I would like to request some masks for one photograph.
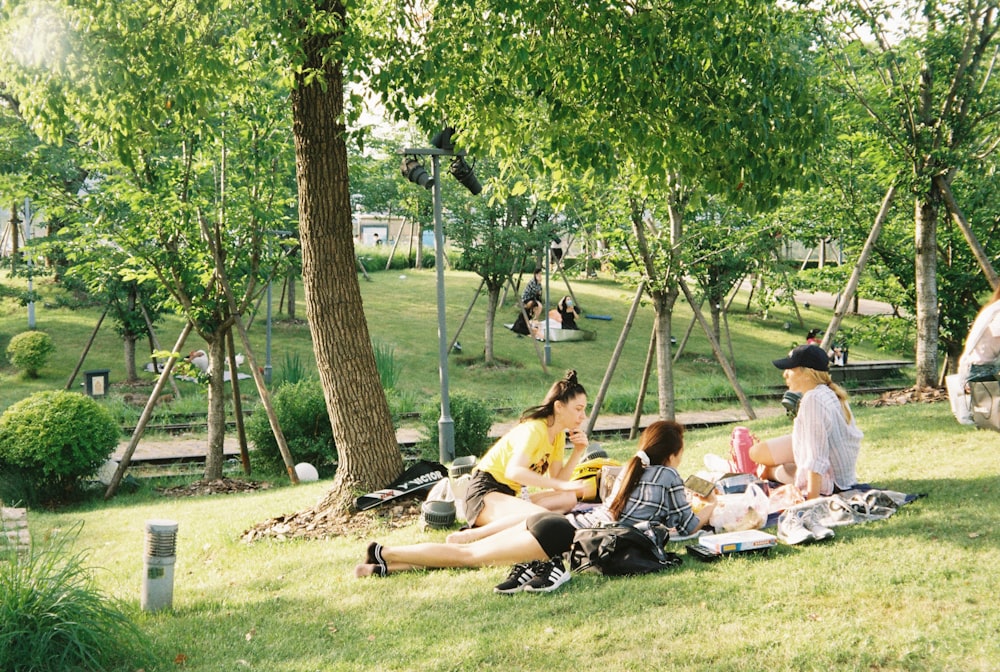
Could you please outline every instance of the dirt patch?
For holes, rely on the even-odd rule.
[[[492,363],[486,364],[484,354],[455,357],[452,358],[457,365],[465,367],[469,369],[478,370],[501,371],[511,369],[521,369],[525,367],[522,362],[504,359],[495,357]]]
[[[167,488],[157,488],[158,492],[167,497],[180,497],[227,494],[231,494],[264,490],[270,488],[271,484],[267,482],[246,481],[240,479],[223,478],[219,479],[200,480],[184,485]]]
[[[291,514],[280,515],[268,520],[258,523],[241,535],[242,540],[248,543],[267,538],[280,540],[297,539],[322,539],[347,536],[365,538],[377,530],[401,528],[419,523],[423,499],[417,494],[368,511],[352,513],[330,508],[322,510],[311,509]],[[169,488],[157,488],[159,493],[167,497],[180,497],[233,494],[266,490],[272,487],[271,483],[251,481],[224,477],[220,479],[202,480]]]
[[[419,522],[422,500],[415,497],[384,505],[373,510],[351,514],[342,510],[327,509],[318,511],[313,509],[276,517],[257,524],[242,534],[242,540],[248,543],[267,538],[280,540],[297,539],[322,539],[347,536],[359,538],[367,537],[377,530],[381,531],[409,526]]]
[[[896,406],[911,403],[930,403],[948,401],[948,395],[946,390],[942,388],[926,387],[915,387],[886,392],[876,399],[862,402],[865,406],[874,407]]]

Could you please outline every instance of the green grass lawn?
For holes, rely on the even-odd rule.
[[[463,352],[450,356],[449,381],[451,393],[476,396],[494,407],[518,410],[538,402],[550,383],[574,367],[593,398],[598,391],[631,304],[635,287],[604,278],[570,281],[584,314],[612,316],[610,321],[581,318],[580,325],[597,333],[595,341],[552,344],[548,373],[544,371],[532,339],[520,338],[501,326],[516,316],[511,299],[499,312],[495,340],[500,366],[483,367],[485,293],[477,300],[460,336]],[[398,412],[418,411],[436,404],[439,391],[435,272],[406,270],[372,273],[370,282],[361,281],[365,313],[372,339],[391,348],[403,371],[391,403]],[[100,309],[72,310],[55,305],[56,289],[43,277],[34,284],[45,299],[36,304],[36,327],[53,337],[57,350],[37,380],[24,380],[7,363],[3,354],[10,337],[27,329],[26,309],[10,299],[0,300],[0,411],[36,390],[64,388],[99,318]],[[800,327],[792,310],[774,308],[765,316],[754,303],[748,312],[745,296],[734,301],[729,321],[739,380],[748,395],[781,385],[781,378],[769,362],[803,341],[810,327],[826,327],[830,311],[803,308],[804,325]],[[713,405],[737,405],[734,393],[699,326],[695,328],[676,365],[674,373],[678,411],[696,410]],[[653,308],[645,303],[639,310],[605,399],[604,413],[631,413],[635,405],[653,322]],[[302,290],[299,286],[296,323],[277,313],[280,288],[274,292],[271,358],[275,380],[280,380],[287,362],[297,360],[313,371],[315,367]],[[82,391],[83,371],[109,368],[112,394],[106,402],[125,424],[135,421],[141,409],[123,403],[123,394],[133,391],[117,387],[125,377],[121,343],[109,321],[104,322],[72,388]],[[447,322],[450,336],[455,334],[480,285],[478,275],[461,272],[446,273]],[[205,409],[203,390],[195,384],[180,382],[182,400],[162,409],[188,412]],[[266,325],[263,305],[251,328],[251,339],[259,365],[266,363]],[[912,354],[880,352],[872,343],[851,343],[851,357],[855,360],[902,357],[912,359]],[[171,348],[183,326],[179,318],[171,316],[158,325],[158,338],[163,348]],[[681,300],[675,312],[674,333],[680,343],[693,318],[690,307]],[[652,379],[644,410],[656,412],[655,375]],[[562,278],[552,278],[551,289],[554,299],[567,292]],[[241,389],[251,405],[255,394],[251,380],[244,380]],[[24,281],[0,271],[0,282],[14,286]],[[183,348],[184,353],[204,346],[194,335]]]
[[[885,521],[837,529],[834,540],[811,546],[778,547],[767,557],[739,557],[706,565],[686,557],[682,567],[658,575],[630,578],[577,577],[555,594],[500,596],[491,593],[508,568],[415,572],[382,579],[355,580],[351,569],[363,556],[367,537],[243,544],[239,535],[256,522],[311,506],[324,493],[324,482],[240,495],[169,499],[148,492],[59,511],[30,511],[30,527],[36,545],[83,523],[75,548],[86,550],[101,588],[131,604],[142,630],[152,638],[159,670],[259,670],[263,671],[364,670],[824,670],[996,670],[1000,654],[1000,612],[994,605],[1000,586],[997,522],[1000,517],[999,435],[956,425],[945,403],[856,410],[866,435],[858,470],[862,478],[884,488],[928,495]],[[139,612],[145,520],[164,518],[179,522],[173,612],[146,614]],[[690,431],[682,474],[697,470],[706,452],[725,454],[730,427]],[[443,539],[444,531],[423,531],[414,525],[373,533],[381,542],[394,544]],[[749,423],[761,437],[787,430],[788,420],[780,417]],[[607,445],[613,457],[625,458],[635,449],[627,441]]]
[[[83,526],[72,547],[86,552],[102,590],[127,602],[142,630],[152,638],[158,670],[477,670],[481,669],[908,670],[996,670],[1000,618],[996,609],[998,550],[994,528],[998,515],[997,435],[956,425],[946,404],[856,409],[866,437],[858,473],[880,487],[929,495],[884,522],[838,529],[836,538],[819,546],[779,547],[767,557],[740,557],[706,565],[687,558],[681,568],[660,575],[625,579],[578,576],[556,594],[500,596],[491,593],[508,568],[419,572],[380,580],[353,579],[352,568],[363,556],[367,537],[242,544],[240,534],[257,522],[310,507],[324,494],[329,482],[276,487],[252,494],[177,499],[164,497],[148,486],[105,503],[95,500],[56,510],[31,510],[31,535],[38,546]],[[535,402],[566,368],[576,368],[593,396],[597,392],[635,290],[605,279],[572,282],[585,313],[613,316],[611,321],[580,320],[599,334],[594,342],[553,344],[550,372],[543,372],[532,343],[498,328],[497,353],[507,364],[490,369],[481,364],[483,297],[477,302],[462,337],[463,353],[450,357],[451,392],[474,395],[497,407],[519,409]],[[361,286],[373,339],[391,346],[404,368],[395,403],[417,409],[436,402],[438,386],[434,272],[376,273]],[[801,328],[790,311],[747,312],[744,299],[737,299],[730,319],[740,381],[750,394],[781,383],[769,360],[784,354],[811,326],[825,327],[830,313],[812,308]],[[37,381],[23,381],[5,362],[0,372],[0,410],[36,390],[64,387],[100,312],[57,308],[46,302],[37,307],[37,325],[55,338],[57,351]],[[139,612],[145,520],[173,518],[180,523],[173,612],[153,614]],[[703,335],[696,330],[675,371],[679,412],[736,403]],[[632,411],[653,320],[650,306],[641,307],[609,392],[604,412]],[[274,324],[273,362],[277,379],[288,356],[313,364],[308,326],[279,319]],[[683,473],[697,471],[706,452],[726,454],[730,427],[690,431]],[[480,283],[471,273],[447,273],[448,325],[453,334]],[[113,385],[122,379],[121,345],[105,324],[82,370],[109,368]],[[378,529],[373,536],[389,544],[443,539],[445,533],[410,526]],[[25,310],[8,300],[0,301],[0,347],[25,327]],[[787,430],[788,421],[783,416],[748,423],[760,437]],[[188,410],[205,407],[197,385],[182,383],[183,401],[173,405]],[[909,357],[852,342],[851,358]],[[158,338],[169,348],[182,326],[174,317],[161,325]],[[257,318],[251,332],[259,360],[264,361],[264,321]],[[683,302],[676,310],[675,334],[680,340],[692,314]],[[625,458],[635,449],[627,441],[604,444],[614,457]],[[124,418],[123,390],[117,388],[106,402]],[[499,320],[511,322],[514,312],[508,303]],[[46,297],[53,288],[35,280]]]

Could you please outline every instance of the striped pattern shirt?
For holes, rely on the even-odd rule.
[[[793,452],[796,466],[796,486],[805,493],[808,486],[808,471],[822,475],[821,494],[827,496],[833,493],[835,485],[841,491],[857,484],[856,465],[863,434],[856,424],[852,413],[851,422],[846,422],[841,403],[835,392],[830,387],[821,384],[803,394],[793,426],[792,437]]]

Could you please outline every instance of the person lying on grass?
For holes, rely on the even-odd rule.
[[[465,511],[471,527],[448,536],[450,543],[468,543],[517,525],[533,514],[549,511],[565,514],[576,505],[578,495],[587,486],[583,482],[572,480],[573,471],[588,446],[587,435],[580,428],[586,417],[586,392],[578,381],[576,372],[571,370],[551,387],[541,405],[527,409],[522,415],[519,424],[509,431],[483,456],[474,470],[466,492]],[[573,444],[569,458],[564,460],[567,440]],[[528,487],[540,489],[529,493]]]
[[[863,433],[857,426],[849,405],[847,393],[830,379],[829,358],[820,346],[809,344],[797,347],[786,358],[774,360],[773,364],[782,371],[788,390],[802,394],[790,434],[757,443],[750,448],[750,458],[760,466],[758,476],[787,484],[793,483],[808,500],[850,489],[857,484],[856,465]]]
[[[384,546],[374,541],[368,545],[364,562],[355,567],[356,577],[385,576],[391,573],[424,568],[476,567],[538,561],[562,567],[560,556],[570,549],[576,529],[608,522],[619,522],[633,525],[643,521],[658,522],[676,530],[678,534],[690,535],[707,524],[715,504],[715,495],[711,494],[697,515],[693,512],[677,469],[683,456],[683,426],[673,421],[656,421],[645,429],[640,438],[637,452],[625,466],[607,503],[598,506],[590,512],[561,515],[550,512],[535,512],[517,524],[492,535],[467,544],[441,543],[424,543],[402,546]],[[546,568],[535,566],[534,575],[544,574]]]

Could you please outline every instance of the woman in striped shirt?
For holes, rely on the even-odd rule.
[[[833,382],[829,373],[829,356],[821,347],[809,344],[797,347],[785,358],[774,360],[773,364],[782,371],[788,390],[802,394],[791,434],[755,444],[750,450],[750,457],[761,467],[760,476],[784,483],[794,483],[808,500],[850,489],[857,484],[856,465],[863,433],[857,426],[845,391]]]

